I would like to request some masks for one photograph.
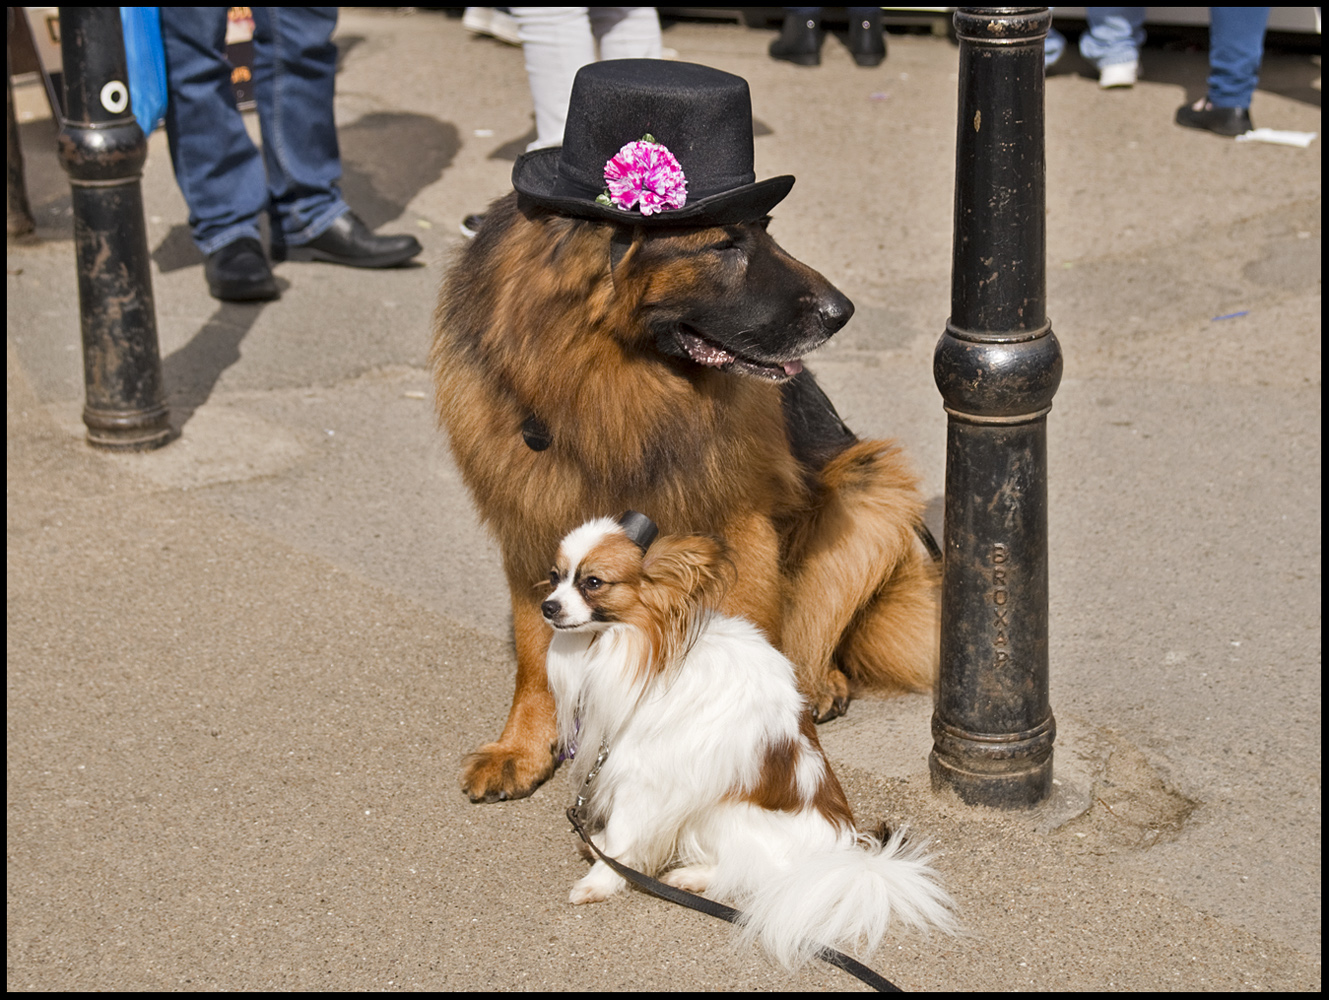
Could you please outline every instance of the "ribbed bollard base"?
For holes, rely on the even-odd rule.
[[[85,407],[82,420],[87,428],[87,441],[90,446],[103,450],[126,451],[144,451],[156,449],[170,442],[172,437],[167,408],[163,406],[147,411],[118,411],[96,410]]]
[[[934,715],[932,725],[934,748],[929,758],[933,790],[951,789],[967,804],[1009,809],[1032,808],[1051,794],[1053,773],[1053,744],[1055,737],[1055,720],[1049,715],[1043,725],[1024,733],[988,734],[968,732],[942,722]]]

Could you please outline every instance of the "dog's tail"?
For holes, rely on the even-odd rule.
[[[811,959],[823,946],[869,956],[880,944],[892,923],[925,932],[934,930],[953,934],[956,930],[952,900],[939,884],[924,844],[907,844],[901,829],[884,842],[862,833],[853,841],[846,834],[834,849],[805,855],[786,871],[771,873],[744,893],[740,940],[758,943],[776,960],[790,969]]]

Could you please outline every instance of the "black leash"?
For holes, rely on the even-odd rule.
[[[737,922],[742,913],[732,907],[668,885],[624,865],[600,851],[585,831],[579,819],[577,805],[567,808],[567,816],[574,830],[585,844],[603,861],[626,880],[657,897],[733,923]],[[816,957],[849,973],[879,992],[904,992],[865,965],[834,949],[823,947],[817,953]]]
[[[941,562],[943,555],[942,551],[935,538],[926,524],[920,522],[915,529],[916,534],[923,544],[934,562]]]

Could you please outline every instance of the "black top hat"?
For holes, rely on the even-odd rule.
[[[750,93],[745,79],[701,65],[650,59],[600,61],[581,68],[574,81],[562,147],[537,150],[519,157],[513,169],[513,186],[521,195],[538,205],[570,216],[650,226],[729,224],[759,219],[787,195],[795,180],[789,174],[755,182]],[[686,180],[686,199],[681,206],[644,214],[640,207],[622,208],[607,199],[606,165],[624,146],[645,138],[666,148],[676,160]]]

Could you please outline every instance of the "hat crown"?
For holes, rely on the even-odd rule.
[[[562,146],[535,150],[518,157],[513,169],[513,186],[526,204],[573,217],[651,227],[739,224],[759,219],[787,195],[795,180],[788,174],[756,182],[754,170],[753,122],[748,84],[740,77],[705,66],[670,61],[633,59],[604,61],[582,67],[574,80]],[[607,193],[606,165],[626,146],[648,136],[667,149],[677,163],[662,159],[670,187],[666,201],[653,211],[636,210],[601,196]],[[686,186],[686,198],[673,202]],[[654,198],[666,193],[652,188]],[[629,159],[641,154],[638,146]]]
[[[558,169],[560,194],[596,195],[605,188],[604,166],[624,145],[650,135],[674,155],[687,178],[689,200],[701,199],[755,182],[751,103],[748,85],[741,77],[705,66],[648,59],[624,59],[588,64],[575,77]]]

